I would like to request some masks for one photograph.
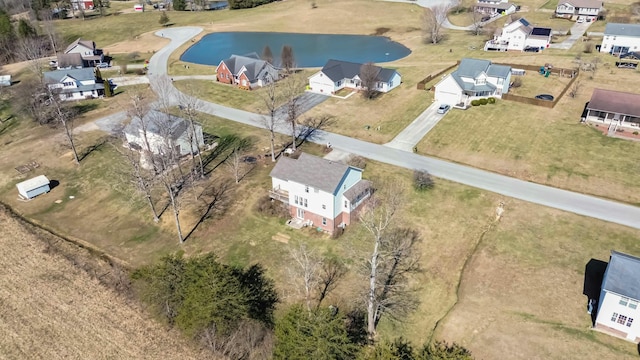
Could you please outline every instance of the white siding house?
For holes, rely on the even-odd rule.
[[[505,0],[478,0],[474,7],[474,11],[479,13],[486,14],[491,16],[502,15],[508,15],[516,12],[516,5]]]
[[[600,297],[598,302],[595,328],[610,334],[636,343],[640,342],[640,311],[638,307],[640,300],[640,258],[618,252],[612,251],[603,279]]]
[[[637,52],[640,48],[640,24],[631,24],[609,23],[605,27],[602,43],[600,47],[600,52],[606,52],[618,56],[630,52]]]
[[[503,65],[492,64],[489,60],[485,60],[465,58],[461,60],[457,70],[445,76],[439,83],[435,85],[435,100],[440,103],[460,107],[467,107],[471,101],[476,99],[492,97],[500,98],[503,94],[508,92],[511,75],[511,67]]]
[[[95,42],[90,40],[84,40],[79,38],[71,44],[65,49],[64,54],[80,54],[81,57],[84,63],[84,66],[91,67],[95,66],[100,63],[104,60],[104,55],[102,50],[97,48]]]
[[[97,98],[104,95],[104,85],[101,79],[96,79],[94,68],[82,68],[78,69],[71,69],[57,70],[44,73],[44,78],[52,92],[57,93],[61,100],[78,100],[90,98]]]
[[[308,225],[316,227],[324,231],[332,233],[355,220],[355,216],[365,200],[370,196],[371,182],[362,179],[362,170],[338,162],[327,160],[311,155],[303,153],[298,159],[284,157],[280,158],[271,173],[272,181],[272,188],[269,193],[272,198],[284,202],[288,206],[291,217],[303,221]]]
[[[309,77],[309,90],[318,93],[329,95],[334,93],[344,88],[348,88],[358,90],[363,89],[361,78],[361,69],[364,64],[330,59],[320,71]],[[390,91],[401,84],[401,77],[399,73],[392,69],[385,68],[374,66],[377,72],[376,79],[375,90],[385,93]]]
[[[555,14],[558,17],[562,17],[571,19],[575,17],[583,17],[593,21],[596,20],[603,8],[603,1],[599,0],[560,0],[558,3]]]
[[[515,21],[506,23],[503,28],[495,33],[493,39],[486,42],[484,50],[487,51],[491,50],[498,51],[512,51],[510,50],[522,51],[529,48],[533,48],[538,51],[549,47],[552,36],[552,29],[548,28],[534,27],[525,18],[521,18]]]
[[[44,174],[39,176],[35,177],[19,183],[16,186],[18,190],[20,197],[24,199],[31,199],[39,195],[46,193],[50,191],[50,182]]]
[[[190,135],[189,123],[185,120],[174,116],[156,111],[152,111],[142,119],[134,117],[124,130],[126,141],[135,149],[139,151],[143,151],[147,150],[147,144],[153,154],[157,155],[167,151],[168,147],[175,149],[177,154],[182,155],[191,154],[193,148],[193,153],[198,153],[200,148],[204,146],[204,140],[202,128],[200,124],[194,124],[196,134],[195,138]]]

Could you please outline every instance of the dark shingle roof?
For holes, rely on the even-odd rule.
[[[640,117],[640,94],[636,94],[624,92],[600,89],[594,89],[591,99],[587,107],[590,110],[600,111]]]
[[[259,56],[255,53],[251,53],[243,56],[237,55],[232,55],[229,59],[222,60],[230,71],[234,74],[238,74],[243,67],[245,67],[246,71],[245,73],[250,82],[257,80],[262,70],[266,67],[273,67],[272,65],[265,61],[259,58]],[[275,71],[275,67],[273,70]]]
[[[608,291],[640,301],[640,258],[619,252],[612,251],[603,282],[603,290]]]
[[[72,53],[68,54],[58,54],[57,59],[59,68],[65,68],[70,67],[83,66],[83,61],[82,57],[80,53]]]
[[[328,77],[335,82],[346,78],[351,79],[360,74],[360,71],[363,65],[362,63],[356,63],[345,61],[329,59],[322,69],[322,72]],[[389,82],[396,73],[395,69],[384,68],[374,65],[377,70],[378,68],[377,81]]]
[[[271,177],[294,182],[313,187],[332,194],[336,194],[338,187],[350,168],[356,170],[350,166],[337,162],[328,160],[304,153],[302,153],[298,159],[283,157],[277,162],[270,174]]]
[[[71,77],[79,81],[95,80],[95,74],[93,68],[83,68],[79,69],[67,69],[44,72],[44,78],[50,82],[58,83],[67,76]]]
[[[636,37],[640,37],[640,24],[632,24],[612,23],[608,23],[605,28],[604,35],[607,36],[612,35],[627,36]]]

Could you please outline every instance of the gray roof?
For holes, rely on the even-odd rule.
[[[640,258],[619,252],[612,251],[609,263],[604,277],[602,286],[603,290],[608,291],[640,301]]]
[[[361,68],[365,64],[331,59],[330,58],[321,70],[327,77],[335,82],[336,81],[344,79],[351,79],[360,75]],[[396,70],[392,69],[379,67],[374,65],[374,67],[378,70],[377,81],[386,82],[390,81],[396,73]]]
[[[564,0],[566,1],[559,2],[558,5],[562,4],[567,3],[577,8],[598,8],[602,7],[603,3],[603,1],[599,0]]]
[[[629,36],[636,37],[640,37],[640,24],[633,24],[611,23],[607,23],[605,29],[604,34],[605,36],[612,35]]]
[[[596,88],[593,91],[592,96],[586,108],[590,110],[600,111],[617,114],[628,115],[636,117],[640,117],[640,94],[637,94]]]
[[[361,194],[367,189],[371,189],[372,187],[372,182],[367,180],[361,180],[358,182],[353,186],[344,192],[344,197],[346,197],[350,202],[354,202],[355,199],[356,201],[357,196]]]
[[[476,79],[480,74],[484,73],[491,77],[506,78],[508,77],[511,71],[511,66],[491,64],[489,60],[474,59],[468,58],[463,58],[457,70],[451,73],[451,75],[461,88],[466,91],[490,91],[495,90],[495,86],[490,83],[481,84],[477,85],[474,83],[462,81],[462,77],[466,77]]]
[[[46,72],[44,74],[45,79],[50,82],[58,83],[67,76],[71,77],[79,81],[95,80],[95,73],[93,68],[82,68],[80,69],[65,69]]]
[[[152,110],[144,116],[144,124],[146,124],[146,129],[147,133],[155,134],[161,136],[168,135],[172,140],[176,140],[182,136],[188,128],[188,122],[181,118],[154,110]],[[140,117],[133,117],[128,125],[125,127],[124,132],[131,135],[138,136],[143,126]]]
[[[297,159],[286,157],[279,159],[270,174],[271,177],[294,182],[309,186],[335,195],[339,186],[346,175],[349,169],[359,170],[342,163],[328,160],[304,153]]]
[[[78,38],[66,48],[65,53],[67,53],[72,50],[72,49],[78,45],[80,45],[90,49],[94,51],[96,50],[96,46],[94,41],[88,40],[84,40],[80,38]]]
[[[246,67],[246,72],[245,73],[250,82],[255,82],[267,70],[271,72],[278,71],[271,64],[259,58],[259,56],[255,53],[251,53],[243,56],[237,55],[233,55],[229,58],[222,61],[233,74],[238,74],[243,67]]]
[[[66,54],[57,54],[57,65],[59,69],[70,67],[74,67],[78,66],[82,67],[84,63],[82,57],[80,53],[72,53]]]

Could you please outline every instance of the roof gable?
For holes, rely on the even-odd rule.
[[[95,51],[96,47],[94,42],[90,40],[84,40],[80,38],[78,38],[66,48],[65,53],[69,52],[79,45],[84,47],[93,51]]]
[[[68,77],[72,78],[79,81],[95,80],[95,73],[93,68],[82,68],[80,69],[68,69],[58,70],[46,72],[44,74],[45,79],[49,82],[59,83],[64,79]]]
[[[302,153],[298,159],[283,157],[277,162],[270,174],[271,177],[310,186],[335,195],[340,184],[347,175],[349,171],[357,171],[361,172],[361,170],[338,162],[328,160],[304,153]]]
[[[275,67],[271,64],[259,58],[256,53],[251,53],[244,56],[237,55],[233,55],[229,58],[221,61],[221,65],[223,62],[231,73],[238,76],[244,72],[250,82],[256,81],[265,68],[271,68],[272,71],[276,71]]]
[[[603,290],[611,292],[640,301],[640,258],[612,250],[609,263],[606,270],[602,286]]]

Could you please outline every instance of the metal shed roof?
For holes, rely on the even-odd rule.
[[[47,185],[51,184],[49,180],[45,175],[41,175],[24,181],[19,183],[16,185],[19,191],[23,192],[27,192],[34,189]]]

